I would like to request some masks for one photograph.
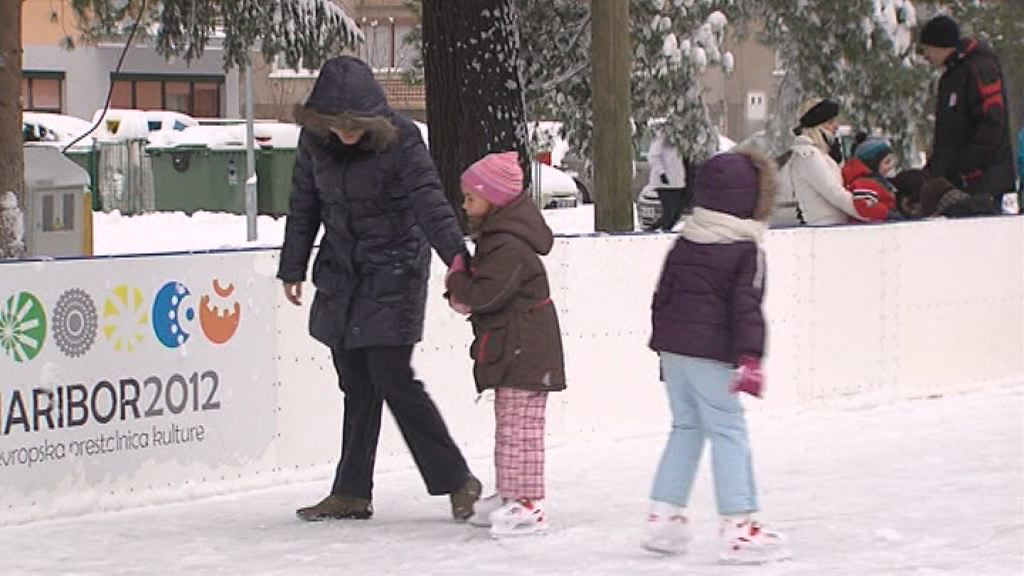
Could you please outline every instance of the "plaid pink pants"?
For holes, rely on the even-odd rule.
[[[497,388],[495,403],[496,428],[495,457],[497,491],[501,498],[510,499],[540,500],[544,498],[544,440],[545,412],[547,393],[509,388]]]

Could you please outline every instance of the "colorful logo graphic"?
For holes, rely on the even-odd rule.
[[[98,327],[98,319],[96,307],[90,296],[83,290],[75,288],[66,291],[59,297],[52,316],[52,331],[53,337],[59,349],[67,356],[74,358],[80,357],[88,351],[94,343]]]
[[[199,311],[200,322],[203,332],[212,343],[223,344],[232,338],[238,327],[241,315],[241,307],[239,302],[231,299],[235,291],[234,285],[230,284],[225,288],[221,287],[219,280],[214,279],[212,283],[213,290],[217,299],[212,301],[210,295],[201,296]]]
[[[93,349],[100,331],[116,352],[134,353],[143,345],[150,330],[164,347],[172,349],[182,347],[198,329],[213,344],[220,345],[229,342],[238,332],[242,314],[242,306],[235,284],[214,277],[197,303],[189,288],[179,281],[166,282],[157,291],[151,304],[141,288],[127,284],[119,284],[104,298],[102,308],[97,307],[97,300],[82,288],[70,288],[60,293],[53,308],[46,310],[37,295],[22,291],[7,299],[0,307],[0,349],[16,362],[28,362],[40,355],[47,337],[52,338],[60,352],[70,358],[81,358]]]
[[[149,323],[149,315],[144,305],[144,295],[140,289],[123,284],[116,287],[110,297],[106,299],[103,311],[103,331],[106,338],[112,342],[116,351],[132,353],[143,342],[146,328]]]
[[[192,322],[195,317],[195,309],[186,303],[186,299],[190,294],[189,289],[179,282],[168,282],[159,290],[154,301],[152,309],[152,324],[157,339],[165,346],[169,348],[176,348],[185,343],[191,335],[185,330],[184,322]]]
[[[45,312],[39,300],[34,295],[27,292],[21,292],[7,299],[0,311],[0,347],[17,362],[26,362],[36,357],[42,349],[45,340],[46,330],[46,317]]]

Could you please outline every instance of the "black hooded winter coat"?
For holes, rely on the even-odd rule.
[[[1014,190],[1014,168],[1005,88],[999,63],[991,49],[972,38],[966,38],[950,57],[938,86],[933,153],[928,162],[932,177],[943,177],[970,194],[973,213],[980,214],[999,213],[1001,194]]]
[[[316,289],[309,325],[311,335],[328,346],[349,349],[376,346],[409,346],[422,339],[431,245],[448,265],[465,247],[458,221],[442,191],[437,173],[416,124],[392,110],[368,66],[354,57],[342,56],[325,62],[306,105],[296,110],[296,118],[303,126],[298,146],[284,242],[277,277],[286,282],[304,281],[313,244],[322,225],[324,232],[311,276]],[[328,128],[333,127],[364,128],[364,137],[356,145],[344,145]]]

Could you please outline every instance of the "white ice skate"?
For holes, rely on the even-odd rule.
[[[493,537],[517,536],[539,534],[545,532],[548,526],[546,522],[544,511],[539,502],[511,500],[501,505],[498,509],[491,513],[490,517],[491,525],[490,532]]]
[[[784,536],[777,532],[766,529],[756,521],[749,519],[723,519],[720,530],[721,544],[722,548],[719,557],[720,562],[726,564],[760,564],[789,559],[791,555]]]
[[[643,547],[650,551],[665,554],[682,554],[686,552],[693,537],[691,528],[683,509],[666,503],[654,502],[647,518]]]
[[[478,527],[491,527],[491,514],[502,506],[503,500],[498,494],[493,494],[478,501],[475,506],[475,514],[467,521],[472,525]]]

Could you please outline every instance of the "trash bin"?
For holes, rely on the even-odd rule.
[[[292,176],[296,153],[296,148],[283,148],[265,147],[257,150],[256,165],[256,171],[258,178],[258,214],[279,216],[288,214],[289,200],[291,190]]]
[[[98,182],[99,158],[99,149],[93,145],[88,146],[76,146],[67,150],[64,154],[70,159],[87,171],[90,181],[89,188],[91,196],[92,211],[102,211],[101,197],[99,193]]]
[[[180,145],[171,147],[148,147],[147,151],[151,159],[154,178],[155,210],[160,211],[180,211],[190,214],[199,211],[228,212],[238,214],[245,214],[245,199],[244,195],[246,167],[245,149],[236,147],[226,148],[213,148],[203,145]]]
[[[92,212],[89,174],[75,162],[66,157],[58,148],[47,146],[26,146],[24,150],[25,161],[26,221],[25,241],[29,256],[47,256],[54,257],[92,255]]]

